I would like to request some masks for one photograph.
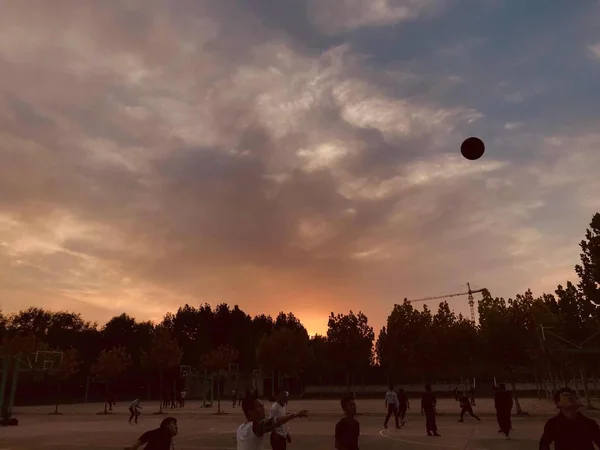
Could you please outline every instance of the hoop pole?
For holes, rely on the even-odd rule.
[[[2,371],[2,377],[0,383],[0,412],[4,404],[4,398],[10,365],[10,357],[3,358]]]
[[[9,401],[7,410],[9,417],[12,415],[12,411],[14,404],[18,379],[20,364],[20,360],[16,359],[13,371],[13,376],[11,389]]]

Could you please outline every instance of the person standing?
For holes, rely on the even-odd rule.
[[[182,407],[182,409],[185,405],[185,401],[187,393],[185,389],[182,389],[180,393],[180,407]]]
[[[554,450],[594,450],[594,444],[600,448],[600,427],[596,421],[581,414],[578,410],[579,406],[574,391],[569,388],[561,388],[554,396],[554,401],[557,407],[560,411],[558,415],[548,420],[545,425],[543,433],[539,443],[539,450],[550,450],[550,445],[554,443]]]
[[[272,450],[286,450],[288,443],[291,443],[291,437],[286,425],[282,424],[273,430],[270,435],[270,442]],[[286,416],[286,407],[288,400],[288,394],[285,390],[280,390],[277,395],[276,401],[272,405],[269,417],[270,420],[276,420]]]
[[[408,397],[405,391],[401,387],[397,393],[399,404],[399,415],[401,427],[405,425],[405,416],[408,408],[410,410],[410,405]]]
[[[469,389],[470,396],[470,400],[471,406],[476,406],[475,402],[475,398],[476,392],[474,384],[471,384],[470,391]]]
[[[129,407],[130,415],[128,422],[131,423],[132,419],[136,419],[135,420],[136,425],[138,422],[138,417],[140,416],[142,407],[140,406],[140,402],[139,398],[136,398],[130,405]]]
[[[478,416],[474,414],[471,403],[470,402],[468,397],[463,395],[459,399],[460,406],[461,410],[459,422],[464,422],[464,417],[465,413],[467,413],[472,417],[473,417],[478,420],[476,421],[481,421],[481,420]]]
[[[172,450],[172,438],[178,434],[178,427],[177,420],[173,417],[166,417],[161,423],[159,428],[146,432],[136,441],[134,445],[128,447],[124,450],[136,450],[145,444],[145,450]]]
[[[436,415],[436,409],[437,401],[435,396],[432,392],[431,386],[429,383],[425,385],[425,391],[422,396],[421,403],[421,414],[425,414],[426,422],[426,430],[428,436],[442,436],[437,432]]]
[[[385,395],[384,403],[387,410],[387,414],[385,418],[384,424],[384,428],[387,429],[389,420],[393,413],[395,420],[396,429],[400,429],[398,414],[399,406],[399,402],[397,394],[394,390],[394,386],[390,384],[388,388],[389,388]]]
[[[344,415],[340,421],[336,424],[335,431],[335,446],[336,450],[359,450],[358,441],[359,443],[360,429],[360,424],[355,418],[357,410],[356,403],[352,395],[349,395],[341,399],[341,405],[344,412]]]
[[[511,419],[511,413],[513,405],[513,399],[511,393],[507,391],[504,382],[498,385],[495,395],[494,401],[497,420],[499,427],[498,433],[503,433],[507,439],[509,439],[512,426]]]
[[[116,404],[114,395],[109,391],[107,395],[107,401],[109,409],[109,411],[111,411],[113,410],[113,406],[117,405]]]
[[[169,404],[169,396],[168,391],[163,391],[163,398],[162,405],[162,409],[167,409]]]
[[[305,409],[296,414],[289,414],[277,419],[266,419],[264,405],[257,399],[252,396],[246,396],[242,401],[242,409],[246,418],[246,422],[242,424],[237,428],[236,435],[236,446],[237,450],[262,450],[263,446],[263,439],[265,434],[272,431],[278,427],[298,417],[307,417],[308,413]]]

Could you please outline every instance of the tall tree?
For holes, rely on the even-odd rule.
[[[596,308],[591,302],[587,301],[583,292],[579,290],[568,280],[565,287],[559,285],[555,292],[557,299],[557,305],[561,317],[560,330],[569,340],[576,342],[581,342],[587,338],[598,329],[598,323],[593,316]]]
[[[310,338],[308,349],[308,369],[306,372],[309,374],[316,375],[320,388],[320,396],[323,397],[323,390],[322,390],[324,379],[330,371],[330,362],[332,355],[327,338],[318,334]]]
[[[582,378],[588,408],[593,409],[589,393],[588,382],[589,370],[597,360],[597,355],[591,355],[583,353],[572,353],[579,349],[583,343],[593,341],[598,335],[599,324],[595,306],[582,291],[577,289],[571,282],[567,282],[566,288],[559,285],[555,292],[558,299],[557,304],[561,320],[556,329],[562,333],[562,340],[552,342],[553,349],[559,352],[560,371],[565,382],[573,377]],[[550,333],[551,337],[556,335]]]
[[[9,327],[13,332],[20,333],[25,333],[34,335],[39,341],[44,341],[47,336],[47,332],[52,318],[50,313],[42,308],[35,307],[31,307],[26,310],[21,311],[9,317]]]
[[[169,329],[171,333],[177,340],[183,350],[182,361],[183,364],[194,366],[198,363],[198,355],[206,353],[213,347],[212,334],[215,324],[214,312],[209,304],[204,304],[196,308],[187,304],[177,310],[175,315],[168,313],[163,320],[162,325]]]
[[[281,328],[275,330],[269,335],[264,335],[259,344],[257,351],[257,358],[263,373],[276,373],[279,379],[282,376],[298,377],[308,361],[308,345],[309,339],[307,335],[298,329],[293,329]],[[280,382],[278,382],[276,387],[280,387]],[[273,389],[273,395],[275,395],[275,389]]]
[[[212,372],[216,375],[217,385],[217,397],[218,409],[217,413],[221,414],[220,406],[221,386],[220,382],[223,371],[227,370],[231,364],[235,363],[238,357],[238,352],[230,345],[223,345],[201,356],[200,363],[207,371]]]
[[[109,320],[103,328],[101,332],[103,344],[103,348],[110,348],[122,345],[127,346],[129,354],[132,359],[133,366],[139,366],[142,349],[148,347],[152,338],[153,326],[150,322],[139,323],[132,317],[126,314],[122,314]]]
[[[453,311],[451,311],[448,303],[445,301],[439,304],[437,313],[433,317],[431,321],[430,333],[433,337],[434,345],[432,352],[438,362],[433,366],[437,376],[449,375],[456,367],[457,363],[455,353],[456,349],[455,345],[456,343],[453,339],[455,336],[454,330],[457,323],[457,318]]]
[[[57,367],[50,368],[50,374],[56,381],[56,387],[55,408],[53,414],[59,414],[58,410],[61,397],[61,390],[63,383],[75,374],[79,369],[80,363],[76,349],[71,348],[63,352],[62,358]]]
[[[600,213],[596,213],[591,220],[590,226],[586,231],[585,239],[581,241],[580,246],[582,251],[580,255],[581,261],[581,265],[576,265],[575,269],[580,279],[579,287],[586,300],[600,307]]]
[[[401,305],[396,304],[387,319],[387,324],[380,334],[376,345],[378,358],[381,364],[388,372],[388,377],[390,381],[394,382],[401,378],[408,380],[412,378],[416,375],[420,375],[419,370],[415,367],[416,359],[416,342],[419,331],[418,327],[420,314],[406,299]]]
[[[84,320],[79,313],[59,311],[60,312],[48,312],[49,316],[49,321],[45,335],[43,339],[50,347],[56,349],[67,350],[82,337],[83,332],[96,328],[95,324]]]
[[[165,326],[157,326],[154,331],[149,351],[142,351],[141,356],[141,362],[143,367],[151,373],[158,374],[159,380],[159,414],[163,413],[163,381],[165,372],[174,372],[174,369],[179,369],[183,352],[176,341],[171,335],[170,331]]]
[[[539,347],[537,340],[535,316],[533,312],[536,301],[529,290],[523,295],[517,295],[515,299],[509,299],[508,302],[501,298],[494,299],[490,296],[486,296],[479,302],[480,326],[480,334],[487,353],[487,364],[498,373],[503,373],[509,378],[513,391],[517,413],[523,414],[516,390],[515,379],[518,373],[526,367],[532,368],[532,361],[530,355],[530,351]]]
[[[334,353],[334,358],[339,365],[345,370],[348,389],[355,386],[355,375],[360,373],[364,375],[373,361],[373,356],[372,352],[373,348],[374,333],[372,327],[368,325],[368,317],[361,312],[355,315],[351,310],[348,314],[337,314],[331,313],[328,322],[327,338]]]
[[[300,320],[292,313],[285,314],[284,312],[280,312],[276,318],[274,324],[274,330],[282,329],[286,329],[296,331],[307,336],[308,336],[307,330],[302,324]]]
[[[22,356],[31,358],[38,348],[40,344],[39,340],[37,339],[35,335],[23,333],[21,334],[15,334],[11,336],[5,336],[0,344],[0,356]]]
[[[101,351],[96,361],[91,367],[91,371],[100,381],[104,382],[106,395],[108,397],[111,382],[124,372],[132,363],[131,357],[125,347],[120,346]],[[105,402],[104,414],[108,414],[107,407],[107,403]]]

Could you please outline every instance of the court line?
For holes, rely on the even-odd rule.
[[[131,444],[96,444],[74,443],[52,443],[50,444],[41,444],[45,447],[92,447],[121,448],[125,448]],[[202,446],[186,446],[176,445],[176,449],[202,450],[237,450],[236,447],[224,447]]]
[[[235,435],[235,434],[237,430],[232,430],[234,431],[210,431],[196,435],[187,439],[189,441],[194,440],[201,439],[206,436],[215,435],[226,434],[230,434]]]
[[[389,436],[384,433],[387,430],[383,429],[385,430],[381,430],[379,434],[383,437],[400,442],[404,443],[435,447],[440,448],[445,448],[462,449],[464,450],[468,444],[459,446],[445,445],[442,444],[428,443],[421,442],[402,439]],[[469,447],[470,450],[486,450],[488,449],[474,448]]]

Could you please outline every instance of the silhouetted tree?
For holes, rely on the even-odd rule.
[[[179,368],[182,356],[182,351],[177,342],[171,335],[170,331],[165,326],[157,326],[154,331],[149,351],[142,351],[141,356],[141,361],[142,365],[149,373],[158,373],[159,379],[159,414],[163,414],[163,379],[165,373]]]
[[[102,350],[99,355],[96,361],[91,368],[91,372],[101,381],[105,384],[105,390],[106,396],[108,396],[110,383],[125,371],[131,364],[131,358],[125,347],[120,346],[118,347],[114,347],[108,350]],[[104,414],[108,414],[107,407],[107,403],[105,402]]]
[[[203,355],[200,360],[201,365],[209,371],[215,373],[217,382],[217,393],[218,413],[221,414],[220,405],[220,400],[221,390],[220,381],[222,372],[229,368],[231,364],[235,363],[238,357],[238,353],[231,345],[223,345]]]

